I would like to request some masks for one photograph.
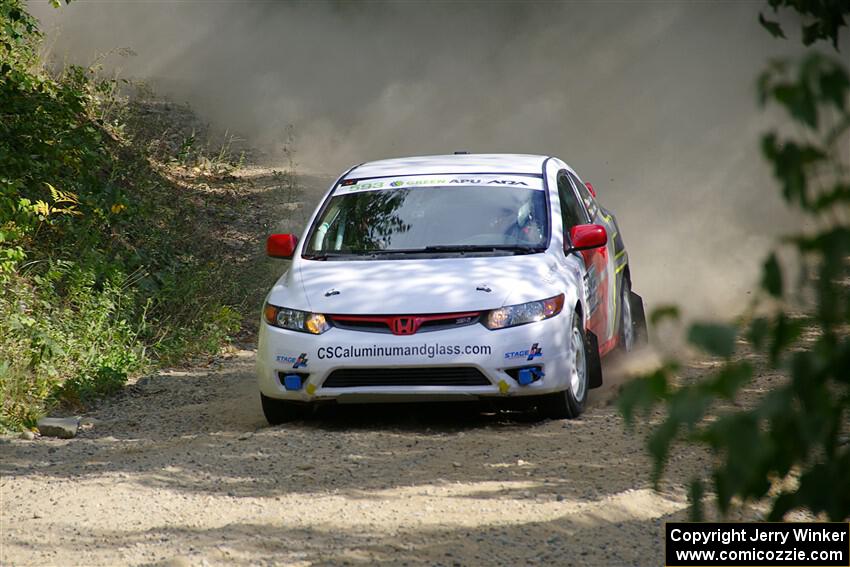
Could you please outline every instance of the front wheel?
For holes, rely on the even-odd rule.
[[[309,407],[306,403],[288,401],[267,397],[261,393],[261,402],[264,415],[269,424],[274,425],[278,425],[300,419],[305,418],[308,414]]]
[[[579,417],[583,411],[587,400],[588,384],[588,369],[583,322],[580,315],[577,311],[573,316],[569,340],[572,357],[572,364],[570,370],[568,386],[566,390],[543,396],[541,400],[540,409],[544,415],[552,419],[573,419]]]

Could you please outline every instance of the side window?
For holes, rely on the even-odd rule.
[[[575,192],[568,179],[565,173],[561,172],[558,176],[558,190],[564,232],[565,234],[574,226],[582,224],[587,224],[589,221],[587,214],[577,197]]]
[[[570,178],[571,179],[583,202],[586,209],[589,213],[591,219],[595,219],[598,211],[598,206],[595,200],[587,188],[585,184],[581,182],[578,178],[571,173],[568,173]]]

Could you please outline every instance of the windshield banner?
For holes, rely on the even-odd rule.
[[[512,187],[524,189],[543,190],[543,180],[539,177],[533,176],[490,174],[468,174],[464,175],[417,175],[370,179],[350,179],[341,182],[333,194],[337,195],[368,191],[426,187],[476,186],[487,187]]]

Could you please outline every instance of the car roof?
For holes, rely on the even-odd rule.
[[[549,156],[517,154],[453,154],[449,155],[417,156],[388,159],[364,163],[350,170],[344,179],[363,179],[393,176],[448,174],[479,174],[492,173],[515,174],[530,174],[541,175],[543,164]]]

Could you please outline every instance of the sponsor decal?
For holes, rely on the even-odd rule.
[[[390,187],[400,187],[404,186],[407,187],[421,185],[443,185],[447,183],[447,179],[410,179],[403,181],[401,180],[397,180],[390,183]]]
[[[596,266],[592,264],[588,268],[584,277],[587,294],[587,300],[589,316],[592,316],[596,311],[599,306],[600,300],[599,295],[599,290],[600,278]]]
[[[308,364],[309,360],[306,353],[302,353],[297,357],[289,355],[276,355],[275,360],[278,362],[288,363],[292,363],[292,368],[295,369],[306,367]]]
[[[508,179],[494,179],[486,181],[483,179],[474,179],[458,178],[449,180],[449,184],[458,184],[481,185],[496,185],[519,186],[523,186],[528,187],[528,184],[524,181]]]
[[[341,183],[336,193],[343,194],[373,190],[382,190],[423,186],[471,185],[476,186],[505,186],[543,190],[542,180],[536,178],[506,175],[484,175],[472,177],[465,177],[461,176],[437,178],[426,176],[406,176],[393,179],[373,179],[347,180]]]
[[[519,358],[525,358],[529,361],[542,356],[542,349],[539,345],[539,343],[534,343],[529,349],[507,352],[504,355],[504,359],[511,360]]]
[[[402,358],[406,357],[423,358],[434,358],[438,356],[477,355],[491,355],[491,349],[490,345],[467,345],[428,343],[417,345],[395,346],[383,345],[356,346],[352,345],[337,345],[319,348],[316,355],[320,360],[350,358]]]
[[[302,367],[306,367],[308,362],[308,359],[306,353],[301,353],[298,358],[293,365],[293,368],[296,369]]]

